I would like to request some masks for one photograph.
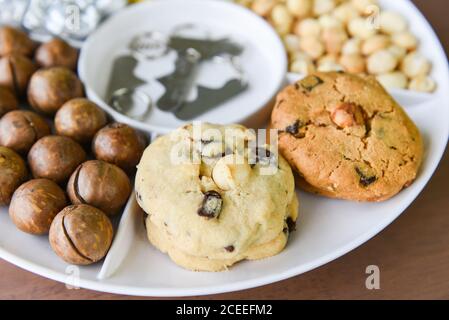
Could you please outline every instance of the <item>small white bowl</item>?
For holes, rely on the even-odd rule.
[[[149,132],[165,133],[184,124],[171,113],[160,111],[154,106],[146,118],[140,121],[121,114],[107,104],[105,96],[113,63],[116,57],[127,51],[128,44],[133,37],[146,31],[157,31],[167,34],[177,26],[187,24],[197,24],[206,29],[214,37],[227,36],[244,46],[244,50],[240,57],[240,61],[249,85],[247,90],[219,105],[194,119],[216,123],[241,123],[251,126],[264,125],[269,116],[271,101],[285,81],[287,69],[287,57],[281,40],[272,28],[267,22],[244,7],[226,1],[182,0],[146,2],[132,6],[118,13],[105,22],[84,44],[81,51],[78,70],[81,79],[85,84],[87,96],[105,110],[117,121],[126,123],[136,128]],[[162,95],[163,87],[150,75],[161,71],[154,72],[157,63],[167,65],[157,67],[169,73],[175,67],[166,58],[159,61],[141,62],[134,72],[141,78],[145,78],[149,83],[142,88],[155,100],[155,95]],[[205,72],[206,76],[199,80],[201,84],[207,86],[209,82],[217,87],[221,73]]]

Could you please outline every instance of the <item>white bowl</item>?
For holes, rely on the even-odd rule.
[[[244,92],[201,115],[194,119],[216,123],[243,123],[249,126],[261,125],[268,119],[270,111],[270,102],[282,85],[285,78],[287,67],[287,58],[282,42],[268,23],[250,11],[238,5],[229,2],[196,0],[171,0],[169,1],[152,1],[134,5],[118,13],[104,23],[95,33],[91,35],[82,48],[79,63],[79,74],[86,87],[87,96],[110,114],[117,121],[123,122],[148,132],[164,133],[185,124],[171,113],[160,111],[154,106],[146,118],[141,121],[125,116],[109,106],[105,97],[113,62],[118,55],[128,52],[128,44],[134,36],[146,31],[156,31],[167,34],[179,25],[196,24],[206,29],[212,37],[228,36],[244,46],[244,50],[239,59],[250,87]],[[153,78],[172,72],[176,54],[155,61],[140,61],[135,73],[149,82],[143,88],[155,101],[163,92],[163,87]],[[214,67],[212,62],[206,61],[197,81],[206,86],[211,83],[217,88],[221,87],[220,78],[224,73],[209,71]]]

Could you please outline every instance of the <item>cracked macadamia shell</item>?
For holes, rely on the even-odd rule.
[[[129,178],[123,170],[112,164],[98,160],[91,160],[80,165],[72,175],[67,186],[67,192],[73,204],[79,204],[83,203],[88,204],[100,209],[108,215],[112,215],[117,214],[127,201],[131,192],[131,184]]]
[[[28,101],[35,110],[48,114],[55,114],[64,103],[72,99],[84,96],[83,87],[81,82],[73,71],[63,67],[53,67],[49,68],[41,69],[34,73],[30,81],[28,89]]]
[[[54,67],[56,66],[65,67],[72,70],[76,70],[77,63],[78,59],[78,50],[69,45],[68,43],[61,39],[57,38],[53,38],[53,39],[39,46],[35,54],[35,59],[39,66],[44,67]]]
[[[49,235],[50,244],[55,253],[67,263],[79,265],[88,265],[96,262],[102,259],[107,253],[111,244],[113,236],[113,230],[112,225],[108,217],[100,210],[94,207],[84,204],[68,206],[64,209],[56,216],[51,225]]]
[[[19,187],[21,183],[25,181],[28,175],[28,174],[25,162],[16,152],[11,149],[4,147],[0,146],[0,205],[8,205],[15,190]]]
[[[0,145],[10,148],[21,154],[26,154],[35,142],[44,136],[49,135],[51,131],[49,126],[41,116],[31,111],[21,110],[16,110],[8,113],[1,118],[0,123]]]
[[[4,86],[15,92],[17,95],[21,95],[25,93],[29,83],[31,77],[36,70],[36,66],[34,64],[30,59],[25,56],[18,54],[12,54],[0,58],[0,85]]]
[[[107,119],[105,112],[98,107],[95,103],[84,98],[76,98],[65,103],[57,112],[55,118],[55,127],[58,134],[70,137],[80,143],[90,143],[94,136],[100,129],[106,125]]]
[[[93,139],[92,149],[96,159],[105,161],[116,165],[128,172],[134,171],[141,157],[146,146],[146,142],[142,134],[127,125],[120,123],[113,123],[99,130]]]
[[[403,109],[385,90],[374,77],[352,75],[348,73],[329,72],[331,73],[316,73],[288,86],[279,93],[272,113],[270,128],[279,130],[279,150],[298,174],[297,182],[305,190],[327,196],[358,201],[382,201],[390,198],[412,183],[417,177],[423,156],[423,141],[419,130]]]
[[[10,217],[19,230],[27,233],[39,235],[48,233],[51,224],[54,218],[67,204],[65,193],[55,182],[47,179],[34,179],[23,184],[17,189],[13,195],[9,209],[9,213]]]
[[[8,26],[0,27],[0,56],[11,54],[20,54],[31,57],[35,48],[35,43],[30,39],[26,33],[20,30]]]
[[[9,112],[17,109],[18,107],[18,101],[12,90],[9,89],[5,87],[0,87],[0,117]]]
[[[52,180],[58,183],[63,183],[67,181],[78,165],[85,161],[86,153],[80,145],[70,138],[62,136],[50,135],[42,138],[35,143],[28,154],[28,162],[32,173],[35,178],[44,178]]]

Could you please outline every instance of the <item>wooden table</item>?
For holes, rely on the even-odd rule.
[[[446,154],[433,178],[424,191],[404,214],[380,234],[357,249],[337,260],[310,272],[278,283],[249,290],[206,297],[212,299],[368,299],[376,298],[383,299],[449,299],[449,151]],[[18,268],[0,259],[0,299],[122,299],[128,297],[85,290],[69,290],[62,284],[38,276]],[[415,0],[415,2],[432,23],[446,48],[449,49],[449,24],[446,20],[449,13],[446,0]],[[367,290],[365,286],[366,275],[365,270],[368,265],[378,265],[380,269],[380,290]]]

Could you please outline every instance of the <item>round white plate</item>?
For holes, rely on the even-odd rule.
[[[227,272],[215,273],[195,273],[184,270],[172,263],[167,256],[159,252],[146,242],[144,233],[139,223],[137,236],[123,263],[114,275],[104,280],[96,280],[101,264],[79,268],[79,286],[95,290],[132,295],[165,296],[180,296],[210,294],[245,289],[274,282],[300,274],[320,266],[345,254],[368,240],[388,225],[404,211],[422,190],[435,170],[446,146],[449,132],[449,77],[447,60],[438,39],[427,22],[419,12],[409,1],[397,0],[393,1],[382,1],[383,6],[392,8],[400,12],[413,22],[411,26],[413,31],[421,40],[421,51],[431,59],[434,66],[433,77],[438,81],[439,89],[432,95],[409,95],[402,92],[394,92],[418,126],[425,138],[425,159],[418,177],[414,184],[393,198],[383,203],[357,203],[329,199],[299,192],[300,202],[300,218],[297,231],[293,233],[286,249],[278,255],[265,260],[239,263]],[[8,216],[6,208],[0,208],[0,256],[5,259],[27,270],[58,281],[73,281],[77,271],[69,267],[52,253],[46,237],[36,237],[17,231]]]
[[[194,27],[198,33],[205,33],[201,38],[208,37],[212,39],[227,38],[243,46],[243,52],[238,58],[236,67],[242,69],[244,81],[249,84],[246,90],[191,120],[219,123],[243,123],[249,125],[261,125],[268,120],[270,112],[270,102],[284,82],[287,66],[287,58],[282,42],[267,22],[242,6],[222,1],[186,0],[154,1],[155,0],[128,7],[110,18],[91,35],[82,47],[78,67],[80,77],[85,85],[87,96],[108,112],[117,120],[148,132],[166,133],[187,123],[175,117],[171,112],[160,111],[155,104],[165,91],[163,84],[156,80],[173,72],[177,54],[172,50],[166,55],[154,60],[140,59],[133,73],[140,79],[145,80],[146,84],[139,86],[140,90],[152,98],[154,105],[142,120],[136,120],[119,113],[108,105],[109,98],[107,91],[114,63],[119,56],[130,55],[129,44],[134,37],[150,30],[168,36],[175,30],[189,25]],[[200,62],[195,84],[218,90],[239,74],[231,64],[222,59],[211,59]],[[197,97],[196,85],[188,96],[189,102]]]

